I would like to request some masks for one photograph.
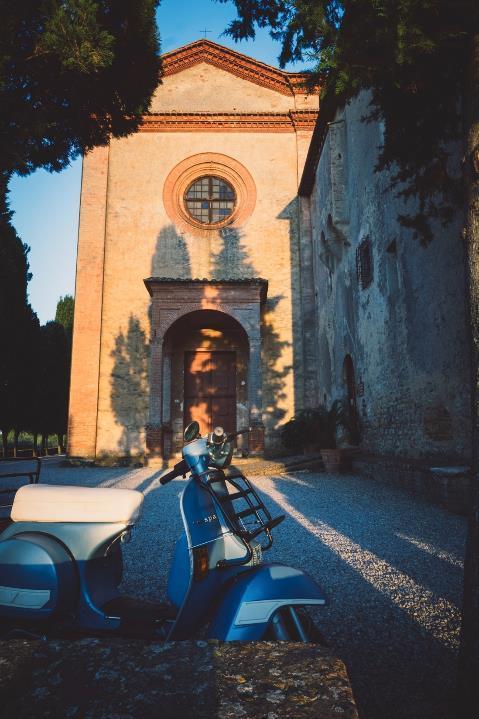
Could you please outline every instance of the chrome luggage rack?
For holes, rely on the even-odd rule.
[[[278,525],[285,519],[285,514],[273,518],[251,483],[237,467],[231,467],[225,471],[221,470],[210,471],[207,484],[219,503],[223,513],[233,531],[241,537],[247,543],[264,532],[267,538],[267,544],[260,546],[263,551],[269,549],[273,542],[271,530]]]

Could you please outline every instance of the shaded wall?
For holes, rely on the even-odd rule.
[[[434,240],[427,246],[422,246],[397,220],[397,214],[414,211],[413,203],[407,205],[395,198],[388,174],[374,172],[383,129],[380,123],[365,123],[360,120],[368,111],[368,96],[364,93],[339,113],[330,126],[317,169],[315,186],[309,201],[311,213],[303,218],[304,233],[310,220],[317,323],[317,391],[321,400],[327,403],[346,394],[343,366],[345,356],[350,353],[355,367],[357,400],[362,432],[362,447],[373,452],[414,457],[435,456],[453,460],[467,457],[469,450],[469,373],[465,323],[463,250],[460,233],[461,217],[445,228],[434,224]],[[370,242],[372,265],[372,282],[363,290],[358,274],[358,246]]]

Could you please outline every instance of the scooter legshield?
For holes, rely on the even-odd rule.
[[[325,605],[324,593],[312,578],[302,571],[285,565],[272,563],[267,565],[258,566],[237,575],[228,584],[208,631],[208,637],[226,641],[257,641],[263,639],[269,623],[274,613],[282,606]]]

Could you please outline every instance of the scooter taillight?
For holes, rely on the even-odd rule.
[[[208,572],[209,567],[209,563],[208,550],[207,546],[202,546],[193,548],[193,577],[195,581],[200,581],[205,578]]]

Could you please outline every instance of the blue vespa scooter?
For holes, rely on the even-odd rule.
[[[308,605],[325,605],[324,595],[314,581],[302,571],[278,563],[262,564],[262,553],[272,545],[271,530],[284,519],[284,514],[273,519],[253,486],[241,472],[230,466],[236,434],[227,434],[219,427],[205,437],[200,436],[198,423],[194,422],[186,427],[182,461],[159,479],[162,484],[189,473],[190,477],[179,500],[185,531],[177,543],[168,582],[168,603],[153,603],[122,596],[118,588],[121,580],[121,544],[130,537],[131,530],[141,513],[143,494],[134,490],[36,485],[27,485],[17,492],[12,509],[12,522],[0,536],[0,621],[6,633],[21,629],[65,635],[111,633],[160,639],[178,640],[201,636],[228,641],[269,639],[303,641],[316,641],[320,635],[303,608]]]

